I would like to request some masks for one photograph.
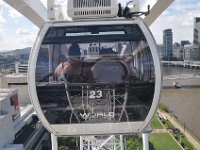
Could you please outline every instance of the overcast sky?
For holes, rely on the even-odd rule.
[[[158,44],[162,43],[163,30],[170,28],[173,30],[173,36],[174,42],[179,42],[182,40],[188,40],[192,42],[193,38],[193,29],[194,17],[200,17],[200,0],[175,0],[175,2],[152,24],[150,28]],[[1,0],[0,1],[0,50],[10,50],[19,48],[32,47],[36,37],[39,29],[27,19],[20,14]],[[126,0],[118,0],[124,4],[128,1]],[[62,2],[66,0],[56,0],[59,2]]]

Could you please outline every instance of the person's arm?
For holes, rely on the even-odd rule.
[[[58,77],[60,76],[62,68],[62,63],[60,63],[56,68],[54,72],[54,77],[55,81],[58,81]]]

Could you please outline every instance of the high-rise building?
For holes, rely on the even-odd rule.
[[[173,36],[172,29],[167,29],[163,31],[163,59],[167,60],[171,60],[173,56],[172,50],[173,48]]]
[[[200,17],[195,17],[194,20],[194,32],[193,39],[193,43],[196,44],[200,46]]]

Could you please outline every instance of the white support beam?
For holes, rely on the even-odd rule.
[[[41,28],[44,23],[47,19],[47,10],[46,8],[40,0],[4,0],[4,2],[5,2],[9,5],[15,9],[23,15],[34,24],[38,27]]]
[[[51,138],[52,146],[52,150],[58,150],[58,141],[57,137],[53,134],[51,134]]]
[[[145,22],[147,26],[149,26],[164,12],[167,8],[169,6],[175,1],[173,0],[146,0],[146,1],[141,10],[142,11],[147,11],[147,8],[149,4],[150,6],[150,14],[148,15],[144,18],[144,22]]]
[[[54,9],[55,4],[55,0],[47,0],[47,17],[50,19],[54,20],[56,18],[55,15],[55,7]]]
[[[143,149],[144,150],[149,150],[149,144],[148,137],[148,133],[143,133],[142,135]]]
[[[57,5],[55,4],[55,0],[47,0],[47,18],[50,20],[64,20],[64,15],[66,12],[64,11],[62,6],[61,5]]]

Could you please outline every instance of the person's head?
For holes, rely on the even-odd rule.
[[[72,43],[72,44],[69,48],[68,54],[69,60],[73,60],[77,61],[81,59],[80,58],[81,54],[79,45],[76,43]]]

